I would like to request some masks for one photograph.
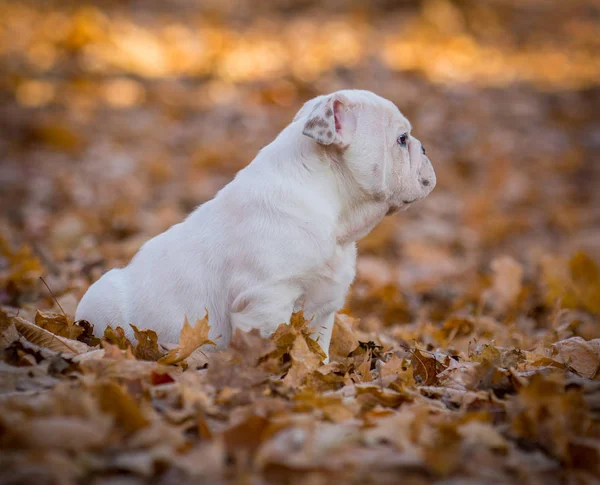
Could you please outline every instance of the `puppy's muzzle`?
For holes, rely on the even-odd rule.
[[[435,187],[436,183],[436,177],[435,172],[429,159],[427,156],[424,156],[424,162],[419,173],[418,178],[420,184],[423,189],[424,193],[423,197],[427,196]]]

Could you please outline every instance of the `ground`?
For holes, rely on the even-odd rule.
[[[376,2],[246,1],[45,2],[0,0],[0,482],[5,483],[386,483],[595,483],[600,473],[600,167],[600,9],[595,1],[448,1]],[[210,319],[186,324],[179,346],[165,348],[138,322],[136,346],[124,340],[118,328],[95,340],[86,324],[72,321],[76,304],[88,286],[109,268],[125,264],[144,241],[185,217],[194,207],[207,200],[285,126],[306,99],[342,88],[370,89],[395,102],[411,122],[435,167],[438,182],[433,194],[407,211],[385,219],[359,246],[357,278],[336,323],[331,364],[321,365],[319,347],[307,335],[303,315],[297,314],[269,340],[238,332],[227,351],[211,352],[205,338]]]

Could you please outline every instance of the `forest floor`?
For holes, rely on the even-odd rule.
[[[193,8],[192,2],[100,2],[101,7],[64,2],[0,2],[0,464],[0,484],[329,483],[596,483],[600,474],[600,68],[600,10],[595,2],[477,2],[417,1],[392,9],[382,0],[365,9],[350,1],[322,5],[280,0],[253,13],[248,3],[220,1]],[[393,101],[409,119],[435,167],[438,185],[430,196],[407,211],[387,218],[359,244],[357,277],[335,326],[331,363],[322,366],[318,347],[308,336],[301,313],[267,341],[254,334],[236,334],[228,351],[201,351],[210,321],[189,322],[178,347],[164,345],[139,321],[135,345],[114,328],[100,340],[72,316],[84,291],[107,269],[127,263],[143,242],[172,225],[214,194],[291,120],[304,101],[316,95],[349,87],[370,89]]]

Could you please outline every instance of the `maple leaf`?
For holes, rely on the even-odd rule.
[[[205,317],[197,321],[195,326],[192,328],[186,316],[180,335],[178,347],[169,351],[166,355],[158,360],[158,364],[169,365],[175,364],[182,361],[192,354],[192,352],[204,345],[211,345],[216,347],[216,344],[208,338],[210,327],[208,323],[208,310]]]

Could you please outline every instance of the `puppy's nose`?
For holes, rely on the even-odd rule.
[[[430,185],[431,183],[432,182],[428,179],[421,179],[420,181],[422,185],[426,187]]]

